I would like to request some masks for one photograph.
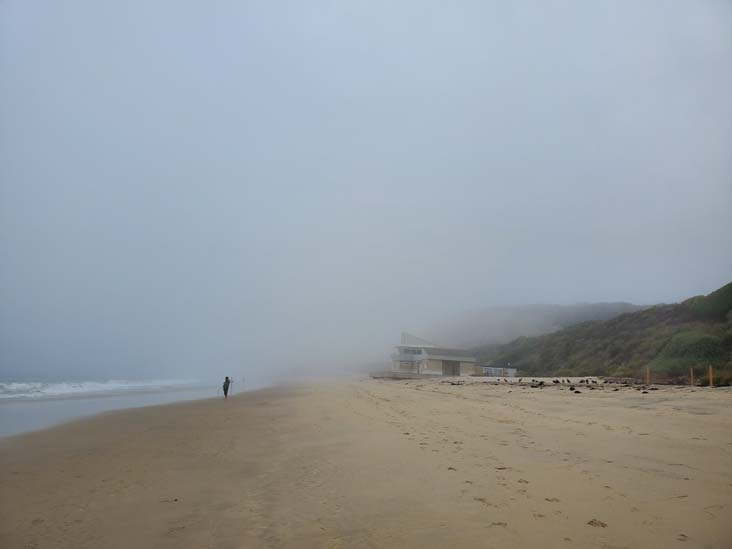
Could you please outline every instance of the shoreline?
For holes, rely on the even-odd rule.
[[[157,389],[147,389],[124,391],[104,392],[92,394],[77,394],[66,396],[58,396],[23,398],[9,398],[0,400],[0,440],[7,437],[19,435],[62,425],[68,422],[112,411],[123,411],[137,408],[170,404],[210,398],[216,398],[216,387],[205,386]]]
[[[602,547],[606,546],[725,547],[732,541],[732,529],[725,520],[732,506],[732,392],[663,387],[646,395],[635,391],[585,391],[578,396],[551,386],[542,390],[481,382],[456,385],[429,380],[389,381],[365,380],[270,387],[237,395],[107,412],[38,431],[0,438],[0,545],[48,547],[318,547],[387,546],[412,547]]]

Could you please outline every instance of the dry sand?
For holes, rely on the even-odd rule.
[[[380,547],[615,548],[732,547],[732,391],[721,389],[664,388],[644,394],[632,389],[583,391],[580,395],[552,386],[542,389],[497,386],[473,379],[461,386],[435,380],[402,382],[371,380],[270,389],[222,400],[208,400],[111,413],[0,441],[0,547],[192,547]]]

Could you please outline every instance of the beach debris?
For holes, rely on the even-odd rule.
[[[577,394],[581,394],[581,391],[577,390],[575,390],[574,393]]]
[[[457,471],[457,469],[451,466],[446,470]]]
[[[648,391],[642,391],[641,395],[642,394],[648,394]]]
[[[607,527],[607,524],[599,520],[595,519],[591,519],[587,524],[592,526],[595,527],[600,527],[604,528]]]
[[[492,522],[490,526],[497,526],[502,527],[506,527],[509,525],[505,522],[500,521],[498,522]]]
[[[530,482],[524,479],[519,479],[517,482],[520,483],[527,484]]]
[[[160,502],[165,503],[179,502],[178,501],[180,500],[177,498],[169,498],[171,499],[166,499],[160,500]]]
[[[550,502],[557,502],[561,501],[557,498],[553,497],[549,498],[545,498],[545,501]]]

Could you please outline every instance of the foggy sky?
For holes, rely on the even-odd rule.
[[[711,291],[732,279],[732,8],[727,1],[567,2],[128,2],[4,0],[0,12],[0,377],[77,376],[128,378],[143,376],[204,377],[236,372],[283,372],[293,368],[342,367],[386,357],[402,329],[419,332],[444,316],[494,304],[563,303],[594,301],[668,302]]]

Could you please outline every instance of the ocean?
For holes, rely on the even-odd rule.
[[[205,383],[195,380],[154,380],[63,381],[59,382],[21,381],[0,381],[0,437],[40,429],[81,417],[112,410],[221,396],[220,384]],[[232,387],[234,394],[244,388],[235,383]]]

